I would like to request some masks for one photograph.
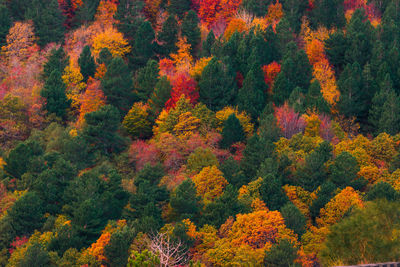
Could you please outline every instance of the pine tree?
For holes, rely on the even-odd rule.
[[[312,10],[312,21],[315,28],[322,25],[328,28],[342,28],[345,24],[344,9],[343,4],[344,0],[317,0],[313,3],[314,7]]]
[[[200,202],[201,198],[197,194],[195,185],[192,180],[188,179],[180,184],[173,192],[171,195],[170,202],[174,218],[178,221],[185,219],[196,220],[199,214],[200,210]]]
[[[281,67],[281,71],[276,78],[273,89],[273,97],[275,105],[282,105],[289,97],[292,92],[296,87],[300,87],[302,89],[302,93],[306,94],[308,88],[309,88],[312,77],[312,68],[310,64],[307,56],[303,50],[297,50],[297,46],[293,43],[289,43],[286,49],[287,51],[284,57],[283,62]]]
[[[366,104],[363,86],[362,75],[362,71],[359,64],[357,62],[353,64],[348,64],[342,73],[338,81],[338,85],[341,95],[338,104],[339,109],[341,113],[345,116],[350,117],[354,116],[356,117],[365,116],[365,114],[368,110]]]
[[[54,70],[56,70],[61,73],[63,73],[65,68],[68,66],[69,62],[69,58],[65,53],[65,52],[61,46],[59,49],[52,49],[47,61],[44,65],[43,69],[43,73],[42,75],[43,79],[47,79]]]
[[[201,34],[200,29],[198,25],[199,24],[199,20],[196,13],[192,10],[190,10],[187,14],[182,22],[181,29],[181,34],[187,38],[187,42],[191,45],[191,52],[196,51],[199,44],[201,40]]]
[[[349,46],[349,41],[344,34],[342,30],[338,30],[328,36],[330,37],[325,41],[325,50],[330,63],[334,65],[336,73],[341,73],[344,68],[346,65],[345,54]]]
[[[76,15],[74,20],[76,25],[79,25],[87,23],[93,21],[98,7],[100,2],[100,0],[82,0],[82,4],[79,8],[76,13]]]
[[[255,15],[259,17],[263,17],[267,14],[268,10],[268,6],[273,2],[270,0],[243,0],[242,3],[242,7],[250,13]]]
[[[219,110],[228,105],[233,105],[237,93],[237,89],[236,84],[234,73],[229,70],[229,66],[226,66],[220,61],[216,58],[213,58],[207,65],[203,70],[199,83],[199,87],[200,101],[206,105],[210,109],[214,111]]]
[[[104,48],[100,51],[99,56],[99,58],[97,60],[98,64],[105,64],[105,66],[109,66],[108,65],[112,60],[113,58],[111,53],[108,48]]]
[[[153,93],[150,98],[149,104],[150,106],[150,112],[149,110],[150,115],[153,119],[154,120],[165,106],[165,104],[171,96],[171,93],[172,87],[167,77],[163,75],[159,80],[155,86]]]
[[[11,26],[11,20],[10,13],[7,7],[4,3],[0,2],[0,47],[4,46],[6,43],[6,37],[8,33]]]
[[[169,1],[168,12],[171,14],[177,15],[181,20],[183,18],[185,13],[190,10],[190,6],[191,2],[190,0],[171,0]]]
[[[128,112],[132,105],[135,99],[133,92],[133,84],[129,69],[125,63],[122,58],[118,57],[112,60],[107,69],[107,71],[101,82],[103,92],[107,99],[107,103],[112,105],[119,109],[120,113],[122,117]]]
[[[222,132],[221,147],[224,148],[228,148],[233,144],[237,142],[241,142],[245,140],[245,136],[243,128],[238,119],[233,112],[224,123],[224,126]]]
[[[267,91],[267,87],[265,83],[263,73],[261,67],[256,62],[251,68],[244,79],[242,88],[239,89],[237,102],[239,110],[244,111],[251,115],[254,122],[259,116],[263,110],[266,104],[266,99],[265,92]]]
[[[178,24],[174,16],[170,15],[165,21],[160,32],[158,33],[157,38],[158,40],[161,44],[159,53],[163,56],[167,56],[172,53],[176,53],[178,49],[176,45],[176,44],[178,40]]]
[[[125,37],[129,40],[134,40],[134,34],[137,30],[141,23],[143,23],[143,16],[141,13],[144,6],[144,2],[140,0],[120,0],[114,18],[120,22],[115,25],[119,31],[123,33]]]
[[[211,51],[212,47],[215,42],[216,39],[214,33],[211,29],[207,36],[206,40],[203,42],[202,47],[202,56],[205,57],[210,57],[211,55]]]
[[[147,101],[147,100],[151,95],[158,81],[159,71],[158,65],[157,61],[153,60],[149,60],[144,68],[140,69],[138,72],[134,81],[134,86],[140,101]]]
[[[273,175],[269,173],[263,180],[259,189],[260,195],[262,200],[266,203],[268,208],[271,210],[278,210],[282,207],[288,202],[288,198],[284,192],[283,192],[281,180],[277,178]]]
[[[148,21],[143,21],[140,25],[134,36],[134,39],[132,47],[132,58],[130,59],[133,69],[138,69],[145,66],[149,59],[153,58],[154,54],[154,46],[153,42],[155,38],[155,34],[150,22]]]
[[[27,11],[26,18],[33,20],[35,28],[35,34],[38,38],[37,44],[43,47],[48,43],[55,42],[59,42],[63,39],[64,35],[65,28],[63,24],[65,20],[59,8],[57,0],[33,0],[31,5]]]
[[[58,70],[54,70],[46,81],[44,86],[40,93],[42,97],[44,97],[46,101],[44,107],[49,114],[54,113],[59,117],[64,118],[66,114],[66,109],[70,107],[71,102],[67,97],[65,92],[66,88],[61,76],[61,74]]]
[[[95,62],[90,50],[90,47],[86,45],[83,49],[83,50],[78,60],[78,63],[80,67],[80,71],[84,78],[84,82],[88,82],[87,81],[89,77],[94,77],[95,71],[96,71],[96,67]]]
[[[284,13],[287,18],[288,21],[290,26],[294,31],[295,32],[299,32],[301,27],[301,18],[304,16],[307,9],[310,3],[306,0],[286,0],[282,2],[282,4]]]
[[[8,2],[8,6],[12,17],[14,21],[24,21],[26,18],[26,13],[29,8],[33,3],[33,1],[29,0],[12,0],[8,1],[4,1],[4,2]]]
[[[321,90],[320,83],[316,80],[312,82],[308,90],[308,92],[305,98],[305,106],[307,109],[314,110],[318,111],[319,114],[326,113],[324,114],[328,114],[330,113],[330,109],[329,105],[324,98],[321,92]]]
[[[372,106],[369,113],[369,120],[375,130],[376,134],[382,132],[386,132],[389,134],[396,134],[400,129],[400,119],[398,115],[400,111],[400,102],[399,97],[393,90],[389,74],[387,74],[384,82],[382,83],[380,91],[376,93],[372,101]]]
[[[270,152],[265,144],[264,140],[259,137],[258,134],[254,134],[253,136],[248,139],[247,144],[243,152],[243,158],[241,161],[241,168],[246,178],[246,183],[250,181],[255,177],[260,166],[270,154]]]

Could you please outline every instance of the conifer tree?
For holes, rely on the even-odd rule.
[[[199,214],[200,210],[200,202],[201,198],[197,194],[195,185],[192,180],[188,179],[184,181],[172,192],[170,200],[170,204],[173,211],[173,216],[178,221],[185,219],[196,220]]]
[[[6,43],[6,37],[8,33],[11,26],[11,20],[10,13],[7,7],[4,3],[0,2],[0,47],[4,46]]]
[[[164,56],[167,56],[172,53],[176,53],[178,49],[176,45],[176,44],[178,40],[178,24],[174,16],[170,15],[165,21],[160,32],[158,33],[157,38],[158,40],[161,44],[159,53]]]
[[[120,22],[115,25],[121,33],[122,32],[127,39],[130,40],[134,39],[134,35],[140,25],[143,21],[144,17],[141,13],[143,10],[144,5],[144,1],[140,0],[120,0],[114,18]]]
[[[207,65],[203,70],[202,75],[199,82],[199,87],[200,101],[206,105],[210,109],[214,111],[219,110],[228,105],[233,105],[237,93],[236,90],[236,83],[234,73],[229,70],[229,66],[224,65],[221,61],[214,57]]]
[[[180,19],[182,19],[187,11],[190,10],[190,6],[191,2],[190,0],[171,0],[169,1],[168,12],[171,14],[177,15]]]
[[[61,74],[58,70],[54,70],[46,81],[44,86],[40,93],[42,97],[44,97],[46,102],[44,107],[49,114],[54,113],[59,117],[64,118],[66,114],[66,110],[70,105],[71,101],[67,97],[65,92],[66,88],[61,76]]]
[[[206,40],[203,42],[202,47],[202,56],[205,57],[210,57],[211,55],[211,51],[212,47],[215,42],[216,39],[214,33],[211,29],[207,36]]]
[[[113,58],[111,53],[108,48],[104,48],[100,51],[99,56],[99,58],[97,60],[98,64],[105,64],[105,66],[109,66],[108,65],[112,60]]]
[[[237,102],[239,110],[244,111],[251,115],[254,122],[259,116],[263,110],[266,104],[266,99],[265,92],[267,91],[267,87],[265,83],[263,73],[261,67],[256,63],[254,63],[244,79],[242,88],[239,89]]]
[[[60,42],[64,36],[65,28],[63,24],[65,19],[61,13],[58,4],[57,0],[33,0],[28,10],[25,18],[33,20],[35,28],[35,34],[38,39],[37,43],[42,47],[49,43],[54,42]]]
[[[82,4],[79,8],[76,13],[75,19],[75,24],[78,25],[90,22],[94,20],[95,14],[99,5],[100,1],[101,0],[82,0]]]
[[[316,80],[312,82],[308,90],[308,92],[305,98],[305,106],[307,109],[314,110],[318,111],[319,114],[324,113],[329,115],[330,111],[329,105],[324,98],[321,92],[321,90],[320,83]]]
[[[224,123],[224,128],[223,126],[222,134],[221,147],[224,148],[228,148],[233,144],[237,142],[240,142],[245,140],[245,136],[243,128],[238,119],[233,112]]]
[[[133,92],[133,84],[129,69],[125,63],[122,58],[118,57],[112,60],[107,69],[107,71],[101,82],[103,92],[106,97],[107,103],[112,105],[119,109],[120,113],[122,117],[128,112],[131,106],[135,99]]]
[[[328,28],[332,28],[333,27],[338,28],[342,28],[345,23],[343,0],[317,0],[313,3],[314,7],[312,10],[312,22],[315,27],[322,25]]]
[[[95,71],[96,71],[96,67],[95,62],[90,50],[90,47],[86,45],[83,49],[83,50],[78,60],[78,63],[80,67],[80,71],[84,78],[84,82],[88,82],[87,81],[89,77],[94,77]]]
[[[181,34],[187,38],[187,42],[191,45],[191,52],[196,51],[196,50],[201,40],[201,34],[200,29],[198,25],[199,24],[199,20],[197,14],[192,10],[190,10],[187,14],[182,22],[181,29]]]
[[[139,70],[134,81],[134,86],[140,101],[147,101],[147,100],[151,95],[158,81],[159,72],[158,63],[154,60],[149,60],[146,65],[146,66]]]
[[[146,65],[149,59],[153,58],[154,54],[154,46],[153,42],[155,38],[155,34],[150,22],[148,21],[143,21],[140,25],[134,36],[134,39],[132,47],[132,54],[131,63],[134,70],[138,69]]]
[[[47,79],[54,70],[56,70],[61,73],[63,73],[65,68],[68,66],[69,60],[62,47],[58,48],[60,49],[52,49],[47,61],[44,65],[43,69],[43,73],[42,75],[44,79]]]
[[[267,14],[268,10],[268,6],[273,2],[270,0],[243,0],[241,5],[244,9],[253,14],[260,17],[264,17]]]
[[[150,115],[154,120],[165,106],[165,104],[171,96],[171,93],[172,87],[167,77],[163,75],[158,81],[150,98],[149,104],[150,106],[150,112],[149,110]]]

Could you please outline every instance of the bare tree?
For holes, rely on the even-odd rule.
[[[150,248],[151,252],[159,256],[160,262],[160,266],[169,267],[186,264],[188,258],[186,249],[181,239],[175,242],[171,240],[169,235],[166,233],[157,233],[151,237]]]

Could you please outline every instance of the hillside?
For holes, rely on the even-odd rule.
[[[24,267],[41,266],[272,266],[328,266],[400,261],[400,0],[0,0],[0,266]]]

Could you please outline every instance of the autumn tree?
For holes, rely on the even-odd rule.
[[[136,102],[125,117],[122,123],[123,126],[133,139],[139,138],[141,139],[149,137],[152,133],[151,124],[148,118],[148,111],[147,113],[148,106],[143,105],[141,102]]]
[[[172,86],[171,97],[166,103],[165,106],[168,110],[169,109],[175,106],[178,101],[182,96],[182,94],[185,98],[189,99],[191,104],[194,105],[197,101],[199,97],[199,93],[196,87],[196,83],[188,74],[184,73],[178,73],[172,82]]]
[[[236,83],[234,79],[235,78],[229,66],[225,65],[220,61],[214,57],[207,65],[204,69],[201,76],[199,83],[199,87],[200,101],[205,104],[206,104],[208,108],[215,111],[219,110],[228,105],[232,105],[235,101],[236,95]]]
[[[103,92],[100,88],[100,82],[96,80],[90,79],[89,78],[87,88],[83,94],[80,100],[80,106],[79,115],[77,123],[78,123],[78,127],[83,125],[84,120],[84,116],[88,113],[95,111],[97,111],[100,107],[105,105],[105,97]]]
[[[54,70],[46,81],[44,86],[40,93],[46,100],[45,108],[49,114],[54,113],[59,117],[64,118],[66,114],[66,109],[70,106],[71,100],[67,99],[65,89],[65,85],[61,77],[61,73],[57,70]]]
[[[42,0],[34,0],[30,5],[27,11],[26,16],[27,19],[31,19],[33,21],[35,28],[35,33],[38,38],[37,43],[42,47],[49,43],[54,42],[59,42],[63,38],[65,29],[63,25],[64,19],[59,8],[57,0],[46,1]]]
[[[201,196],[205,203],[211,203],[214,199],[222,194],[224,189],[227,184],[227,182],[222,173],[216,166],[208,166],[210,167],[205,167],[195,176],[192,179],[196,186],[197,195]]]
[[[122,57],[131,51],[131,47],[129,46],[128,41],[124,38],[123,34],[119,32],[113,27],[109,27],[104,31],[97,34],[93,37],[92,42],[93,50],[93,54],[97,57],[102,49],[107,48],[111,54],[115,57]]]
[[[102,89],[106,98],[107,103],[112,105],[118,108],[121,116],[124,116],[129,110],[135,97],[132,92],[133,88],[133,84],[128,66],[125,63],[122,58],[118,57],[112,60],[107,69],[107,71],[101,82]]]
[[[86,83],[89,77],[94,77],[96,67],[94,59],[91,54],[89,46],[85,46],[78,60],[78,63],[80,67],[80,71],[83,76],[84,80],[85,84]]]

